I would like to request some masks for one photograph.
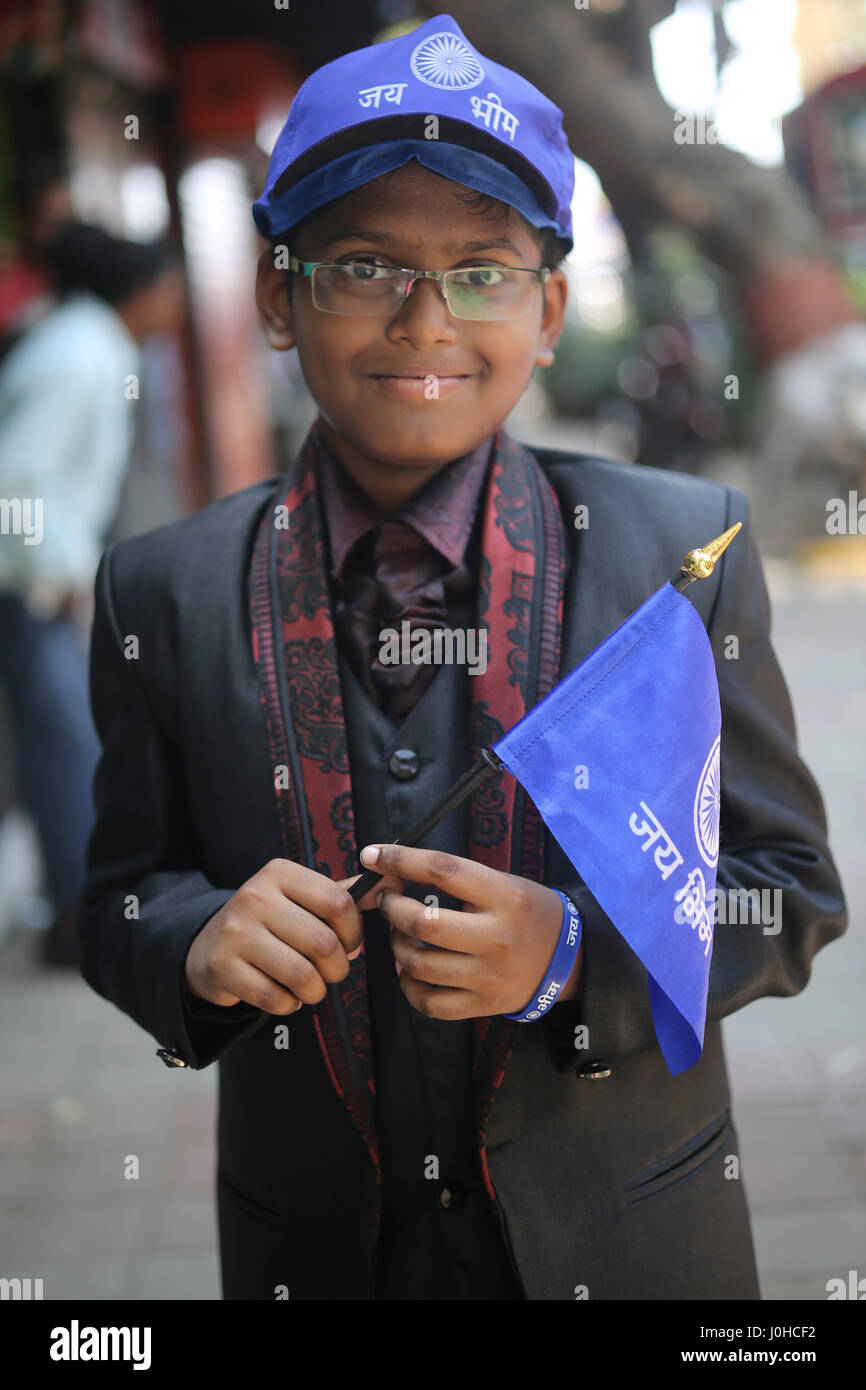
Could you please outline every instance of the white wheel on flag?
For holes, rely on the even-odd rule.
[[[694,806],[694,826],[697,845],[703,859],[711,867],[717,864],[719,845],[720,797],[720,738],[716,738],[711,749],[699,779]]]

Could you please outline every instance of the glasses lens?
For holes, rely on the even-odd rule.
[[[485,266],[448,272],[445,277],[445,289],[450,311],[455,317],[469,319],[505,319],[521,316],[529,310],[537,280],[531,271],[516,268]]]
[[[312,292],[314,305],[323,311],[354,316],[390,316],[396,313],[404,296],[408,277],[402,269],[359,262],[317,266],[312,273]]]
[[[314,306],[326,312],[354,316],[392,317],[404,303],[412,272],[399,268],[359,262],[315,266],[312,275],[312,293]],[[499,266],[483,266],[445,272],[443,287],[449,311],[454,317],[473,320],[499,320],[522,316],[530,309],[537,279],[533,271]]]

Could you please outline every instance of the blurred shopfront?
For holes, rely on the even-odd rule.
[[[258,326],[253,295],[257,257],[264,245],[251,218],[250,204],[262,186],[270,148],[306,72],[351,45],[369,42],[381,24],[372,5],[330,5],[315,16],[272,7],[246,8],[224,3],[159,4],[154,0],[0,0],[0,351],[51,305],[50,292],[32,250],[31,211],[44,191],[77,218],[100,223],[117,235],[144,241],[168,235],[183,246],[189,299],[189,321],[176,344],[153,340],[148,351],[134,455],[117,530],[142,530],[268,476],[284,464],[305,433],[312,414],[295,354],[275,355],[267,349]]]

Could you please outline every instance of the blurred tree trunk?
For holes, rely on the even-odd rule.
[[[785,173],[758,166],[719,143],[676,143],[677,116],[661,95],[653,78],[649,29],[673,10],[673,0],[630,0],[617,12],[605,14],[591,5],[581,10],[562,0],[452,0],[448,9],[480,52],[522,74],[560,107],[572,152],[595,169],[609,199],[634,233],[667,220],[691,230],[705,253],[730,275],[751,328],[755,354],[765,362],[845,323],[859,321],[823,231],[797,186]],[[419,0],[418,10],[428,18],[441,11],[440,4]]]

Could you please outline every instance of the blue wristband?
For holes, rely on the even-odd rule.
[[[563,903],[563,921],[558,942],[547,973],[539,988],[521,1012],[503,1015],[513,1021],[524,1022],[538,1020],[555,1003],[560,992],[565,986],[570,976],[579,950],[582,933],[582,922],[576,907],[567,895],[555,889]]]

